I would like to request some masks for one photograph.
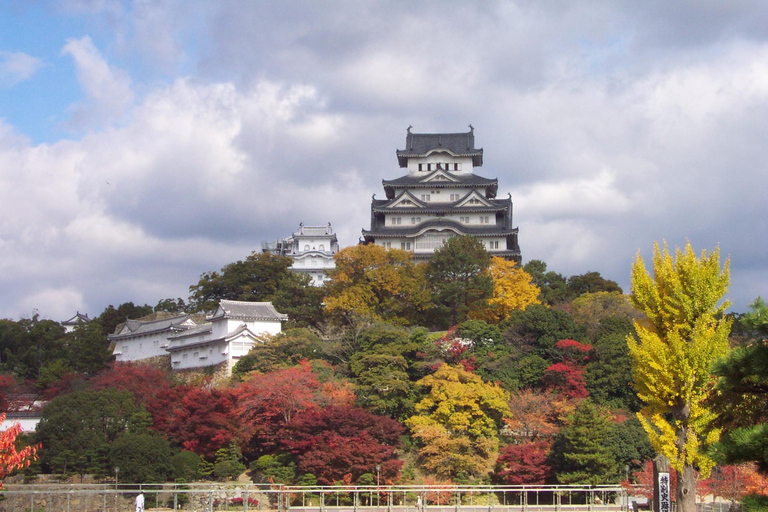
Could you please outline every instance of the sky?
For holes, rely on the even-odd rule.
[[[649,265],[654,243],[666,241],[671,249],[690,243],[696,251],[719,249],[723,260],[730,258],[732,311],[744,312],[757,295],[768,296],[768,143],[768,2],[738,1],[419,1],[83,0],[0,0],[0,318],[42,317],[62,321],[79,312],[97,316],[109,305],[154,303],[165,298],[186,297],[201,275],[260,250],[262,241],[288,236],[300,225],[333,225],[342,246],[354,245],[369,225],[371,196],[384,197],[381,180],[403,176],[394,151],[404,148],[407,127],[418,133],[466,132],[472,123],[477,147],[484,149],[484,165],[475,173],[499,180],[499,198],[511,193],[523,262],[538,259],[566,277],[596,270],[628,291],[631,264],[639,253]]]

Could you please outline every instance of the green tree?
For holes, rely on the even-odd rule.
[[[119,305],[116,309],[113,305],[109,305],[94,321],[101,326],[101,329],[104,334],[113,334],[118,325],[124,322],[128,319],[138,319],[153,313],[153,308],[146,304],[142,306],[138,306],[131,302],[127,302]]]
[[[497,385],[483,382],[480,377],[464,370],[461,366],[451,366],[444,364],[436,372],[421,379],[417,384],[427,390],[426,396],[415,406],[416,414],[404,422],[410,429],[414,438],[420,442],[419,457],[422,467],[442,478],[486,476],[493,468],[498,452],[499,444],[498,433],[504,419],[510,416],[508,404],[509,394]]]
[[[182,480],[185,482],[191,482],[200,478],[200,468],[202,460],[199,455],[190,451],[184,450],[174,454],[170,459],[170,463],[172,468],[172,477],[176,480]]]
[[[265,373],[294,366],[304,359],[310,360],[323,358],[324,343],[317,335],[306,328],[296,328],[286,330],[269,339],[265,343],[255,345],[246,356],[241,357],[235,365],[232,372],[232,378],[236,381],[242,381],[250,372],[255,371]]]
[[[616,282],[602,277],[599,272],[590,271],[584,274],[571,276],[567,280],[567,287],[570,297],[578,297],[586,293],[596,293],[601,292],[616,293],[623,294],[622,290]]]
[[[213,475],[220,480],[233,480],[246,470],[246,466],[242,462],[242,455],[236,441],[232,440],[228,446],[220,448],[215,455],[215,460],[213,468]]]
[[[768,334],[768,306],[759,296],[750,306],[749,312],[742,317],[740,322],[753,337],[748,344],[737,347],[715,365],[714,373],[718,377],[717,390],[711,405],[722,412],[718,420],[719,425],[725,427],[725,433],[717,450],[727,463],[756,462],[762,472],[768,473],[768,342],[765,338]]]
[[[540,260],[531,260],[523,266],[523,270],[529,274],[532,278],[533,284],[539,287],[540,291],[539,299],[543,304],[552,305],[568,300],[569,296],[567,281],[564,276],[553,271],[547,271],[547,264]]]
[[[326,285],[326,295],[324,300],[327,314],[338,323],[351,324],[357,316],[407,325],[412,325],[418,323],[429,306],[429,295],[421,268],[414,264],[410,253],[395,249],[387,251],[383,247],[373,244],[348,247],[340,251],[334,256],[336,267],[328,273],[331,279]]]
[[[678,471],[677,504],[681,512],[695,512],[696,468],[706,478],[715,462],[706,453],[706,447],[719,439],[719,430],[713,426],[718,413],[704,402],[712,389],[711,365],[729,351],[728,336],[732,321],[722,315],[729,302],[719,303],[727,290],[729,280],[728,261],[721,271],[718,250],[708,253],[704,250],[699,259],[688,242],[684,251],[677,249],[673,260],[665,244],[663,252],[656,243],[653,258],[653,277],[647,271],[639,254],[632,268],[632,302],[647,318],[635,322],[636,337],[630,336],[627,340],[633,361],[632,374],[637,395],[645,404],[638,415],[655,450],[669,458],[673,467]]]
[[[296,464],[290,454],[284,453],[280,453],[276,455],[264,455],[260,457],[250,465],[250,469],[254,474],[254,480],[263,483],[273,483],[289,485],[293,484],[296,479]]]
[[[134,483],[163,482],[167,480],[174,470],[171,461],[171,448],[167,439],[159,436],[146,433],[140,434],[126,433],[116,438],[109,446],[109,467],[120,467],[120,476],[123,481]]]
[[[109,452],[109,446],[128,431],[131,417],[141,409],[136,406],[133,394],[113,389],[105,389],[100,391],[85,390],[58,397],[45,407],[34,436],[36,442],[42,443],[42,448],[39,453],[43,471],[61,472],[62,468],[57,464],[62,452],[68,451],[76,454],[76,460],[68,464],[72,470],[82,474],[87,473],[111,474],[111,466],[105,466],[105,457]]]
[[[197,284],[190,286],[189,309],[194,312],[213,311],[221,299],[256,302],[271,301],[278,311],[288,314],[292,326],[303,327],[316,324],[320,320],[322,313],[322,292],[311,285],[309,277],[291,271],[292,260],[286,257],[263,253],[253,253],[244,260],[234,262],[224,266],[220,271],[207,272],[202,274]]]
[[[37,379],[41,376],[43,369],[58,360],[66,360],[67,353],[64,328],[57,322],[45,319],[40,319],[38,314],[34,314],[31,318],[24,318],[16,322],[4,319],[0,324],[0,356],[4,369],[13,373],[18,377],[24,379]]]
[[[427,281],[432,288],[433,300],[437,304],[436,317],[438,324],[447,327],[468,319],[470,312],[484,308],[493,290],[493,280],[489,272],[490,256],[479,239],[471,236],[454,236],[435,252],[425,268]]]
[[[615,482],[619,474],[617,465],[609,445],[612,432],[612,426],[605,412],[596,407],[590,400],[583,400],[556,437],[552,450],[552,464],[558,482],[564,484],[598,485]]]
[[[632,387],[632,361],[626,341],[626,337],[632,333],[632,324],[630,320],[618,316],[603,319],[595,335],[596,340],[593,346],[592,357],[586,368],[586,381],[589,395],[596,404],[635,412],[639,411],[641,404]]]
[[[107,338],[103,332],[100,323],[94,321],[90,322],[77,324],[73,332],[66,334],[66,343],[69,363],[75,371],[90,375],[94,375],[107,367],[111,359],[112,355],[108,348]]]

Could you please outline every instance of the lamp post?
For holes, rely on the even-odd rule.
[[[114,468],[115,478],[115,509],[117,512],[118,508],[118,480],[119,470],[120,470],[119,466],[115,466]]]
[[[376,469],[377,479],[377,509],[380,505],[380,474],[381,466],[380,464],[376,464],[375,469]]]

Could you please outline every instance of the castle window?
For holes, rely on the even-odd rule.
[[[310,250],[310,246],[309,245],[305,245],[304,248],[305,252],[306,251]]]
[[[489,224],[489,217],[487,216],[483,217],[480,217],[479,219],[481,224]]]
[[[460,198],[459,194],[450,194],[450,201],[456,201]]]
[[[428,202],[432,199],[431,198],[430,194],[421,194],[421,200],[427,202]]]
[[[421,218],[419,217],[412,217],[411,220],[411,224],[416,225],[414,224],[418,224],[421,222]]]
[[[489,241],[489,249],[499,249],[499,242],[497,241]]]
[[[400,225],[401,223],[401,217],[391,217],[391,225]]]
[[[464,216],[460,217],[460,223],[466,223],[466,224],[470,223],[470,217],[465,217]]]
[[[421,164],[418,164],[418,171],[423,171],[423,164],[419,163]]]
[[[411,242],[401,242],[401,249],[410,251],[411,249]]]
[[[324,248],[324,244],[320,244],[319,246],[319,250],[322,251],[326,250]]]

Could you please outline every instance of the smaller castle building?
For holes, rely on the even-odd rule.
[[[335,268],[334,256],[339,250],[338,239],[329,222],[327,226],[305,226],[301,223],[297,231],[290,236],[273,242],[262,242],[262,252],[291,257],[293,261],[291,268],[292,271],[305,274],[309,276],[313,285],[320,286],[328,279],[326,274],[328,270]]]

